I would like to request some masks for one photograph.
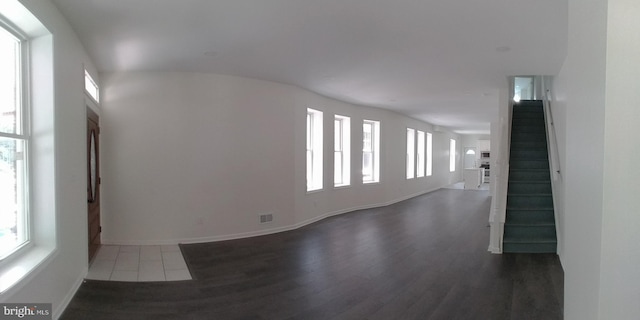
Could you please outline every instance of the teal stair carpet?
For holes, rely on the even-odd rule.
[[[509,176],[507,196],[507,206],[503,242],[503,253],[556,253],[557,243],[552,194],[543,108],[542,101],[521,101],[513,106]]]

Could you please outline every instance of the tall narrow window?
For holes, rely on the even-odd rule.
[[[345,116],[335,115],[334,124],[334,186],[337,187],[350,185],[350,153],[351,149],[350,144],[350,118]]]
[[[312,109],[307,109],[306,126],[306,169],[307,191],[311,191],[318,190],[323,188],[323,138],[322,140],[323,132],[323,113],[320,111]]]
[[[425,133],[422,131],[417,131],[417,171],[416,176],[419,177],[424,177],[425,173]]]
[[[452,139],[450,139],[450,149],[449,153],[450,157],[450,172],[454,172],[456,169],[456,140]]]
[[[407,127],[406,138],[406,179],[413,179],[415,175],[415,130]]]
[[[89,71],[85,70],[85,91],[97,102],[99,102],[99,87],[88,72]]]
[[[379,172],[380,168],[379,164],[380,132],[380,121],[364,120],[363,123],[363,160],[362,167],[363,183],[372,183],[379,182]]]
[[[426,145],[427,149],[426,152],[426,175],[428,176],[432,176],[433,160],[433,150],[432,135],[431,133],[427,133],[427,140]]]
[[[24,66],[23,53],[22,49],[24,40],[16,34],[6,29],[0,23],[0,78],[0,261],[10,255],[29,241],[28,217],[27,154],[29,142],[29,135],[27,123],[27,106],[23,98],[24,88],[23,72]]]

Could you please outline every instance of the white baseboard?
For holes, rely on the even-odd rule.
[[[487,250],[493,254],[502,254],[502,252],[500,248],[499,247],[489,246]]]
[[[86,267],[81,276],[77,278],[72,287],[58,306],[52,312],[52,319],[59,319],[59,318],[65,310],[69,304],[84,281],[84,278],[88,271]]]
[[[172,239],[166,240],[137,240],[123,241],[108,239],[102,239],[102,244],[109,245],[169,245],[184,244],[201,243],[222,241],[261,236],[287,231],[294,230],[333,216],[355,211],[360,210],[384,207],[422,195],[439,189],[441,188],[434,188],[406,196],[382,203],[353,207],[325,213],[320,215],[289,226],[284,226],[268,229],[241,233],[213,236],[193,238]]]

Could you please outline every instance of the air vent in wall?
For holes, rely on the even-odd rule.
[[[261,214],[259,215],[260,221],[260,223],[268,223],[273,221],[273,214],[269,213],[267,214]]]

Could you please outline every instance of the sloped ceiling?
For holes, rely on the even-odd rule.
[[[299,86],[326,96],[357,104],[390,109],[462,133],[489,133],[489,122],[496,120],[499,88],[505,88],[508,75],[555,75],[560,69],[566,53],[567,37],[567,0],[561,0],[214,0],[53,0],[77,32],[100,72],[125,71],[182,71],[207,72],[242,76],[279,82]]]

